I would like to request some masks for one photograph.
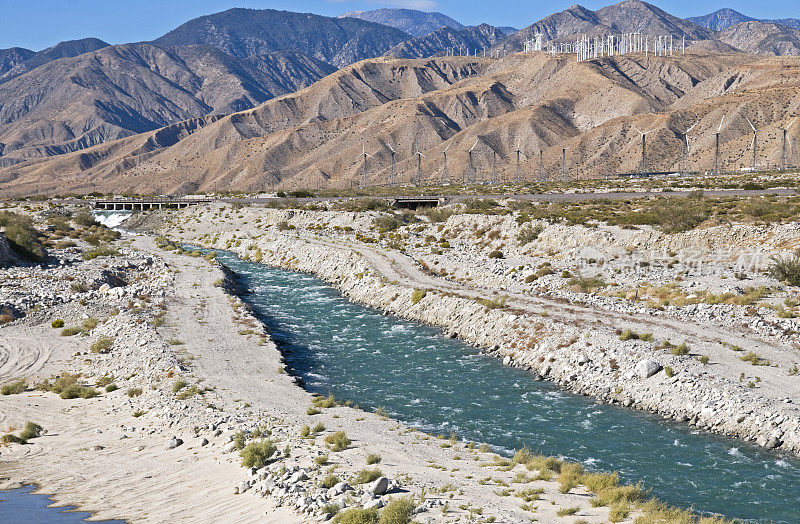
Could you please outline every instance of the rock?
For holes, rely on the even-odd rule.
[[[368,491],[373,494],[378,495],[382,495],[387,492],[389,483],[388,478],[384,477],[380,477],[370,484]]]
[[[168,449],[173,449],[183,444],[183,442],[180,438],[174,437],[169,441],[167,448]]]
[[[209,444],[209,443],[208,439],[204,438],[202,440],[201,438],[200,444],[201,446],[205,446]]]
[[[776,437],[771,437],[773,438],[768,439],[763,446],[767,449],[773,449],[778,447],[782,444],[780,440]]]
[[[656,362],[649,360],[641,360],[636,364],[635,369],[640,378],[645,379],[650,377],[654,375],[659,372],[662,368],[662,366]]]
[[[110,285],[106,283],[105,283],[97,290],[101,293],[104,294],[108,293],[108,291],[112,289]]]
[[[366,503],[363,507],[365,509],[379,509],[383,507],[384,505],[383,500],[379,498],[377,498]]]
[[[229,453],[235,450],[236,448],[236,443],[235,443],[231,441],[231,442],[226,443],[223,447],[222,452],[225,453]]]
[[[241,494],[245,492],[250,489],[250,485],[248,481],[242,481],[234,487],[234,494]]]
[[[106,448],[103,447],[105,446],[100,445],[96,445],[88,448],[89,451],[100,451]]]
[[[340,494],[353,489],[347,482],[342,481],[338,483],[332,488],[337,492],[335,493]]]
[[[139,446],[134,450],[138,452],[145,450],[145,446],[141,445]]]

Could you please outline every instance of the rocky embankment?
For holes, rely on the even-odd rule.
[[[613,316],[602,308],[588,309],[576,303],[506,289],[504,294],[451,278],[442,278],[415,258],[378,245],[364,235],[371,230],[375,214],[216,208],[188,210],[160,228],[169,237],[221,249],[229,249],[248,259],[316,275],[331,283],[351,299],[399,316],[442,327],[451,336],[460,337],[502,358],[506,364],[527,368],[569,390],[589,395],[602,401],[657,413],[711,432],[753,441],[764,447],[800,454],[800,416],[791,383],[795,378],[776,366],[755,366],[742,361],[731,349],[733,339],[749,351],[750,345],[792,359],[797,350],[769,346],[745,333],[721,330],[719,338],[707,336],[708,328],[687,322],[653,322],[654,316],[639,310],[639,317],[624,312]],[[720,363],[712,367],[700,358],[707,351]],[[460,226],[458,217],[451,217],[445,226],[451,230]],[[353,234],[342,234],[348,227]]]

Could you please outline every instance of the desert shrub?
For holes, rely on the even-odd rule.
[[[178,379],[173,385],[172,390],[173,393],[177,393],[182,389],[188,386],[188,382],[182,379]]]
[[[110,384],[105,387],[105,391],[108,393],[114,392],[115,391],[119,389],[119,388],[120,387],[115,384]]]
[[[284,219],[283,221],[279,221],[276,225],[277,229],[280,231],[286,231],[294,228],[286,221]]]
[[[337,514],[340,510],[341,509],[339,505],[337,504],[329,503],[331,504],[327,504],[321,508],[321,512],[329,517]]]
[[[334,209],[352,212],[377,211],[385,211],[389,209],[389,204],[384,200],[371,198],[373,199],[355,199],[347,200],[337,203],[334,207]]]
[[[0,438],[0,442],[4,445],[8,445],[14,443],[23,445],[28,443],[27,441],[18,436],[10,433],[4,435]]]
[[[246,444],[247,436],[244,431],[238,430],[234,435],[233,440],[235,447],[235,449],[239,450],[243,450]]]
[[[786,282],[790,285],[795,286],[800,286],[800,251],[796,251],[794,254],[781,257],[772,257],[771,264],[768,268],[768,274],[773,278],[782,282]]]
[[[381,512],[378,522],[378,524],[407,524],[411,522],[411,518],[415,507],[413,500],[409,496],[390,501]]]
[[[46,258],[47,254],[43,244],[39,239],[40,233],[35,228],[32,221],[29,217],[8,211],[2,211],[0,214],[0,228],[4,228],[6,237],[13,251],[21,257],[29,261],[40,262]]]
[[[319,408],[331,408],[337,405],[335,398],[331,393],[326,397],[319,396],[313,398],[312,401],[313,406]]]
[[[94,329],[99,323],[98,319],[94,317],[90,317],[82,322],[81,326],[82,332],[88,332]]]
[[[76,326],[73,326],[62,329],[61,334],[61,336],[73,336],[78,334],[82,332],[81,328]]]
[[[86,399],[93,398],[99,395],[99,392],[94,388],[85,386],[81,386],[77,384],[73,384],[63,389],[59,395],[63,399],[70,399],[81,398]]]
[[[380,463],[382,459],[381,456],[373,453],[369,453],[366,459],[367,466],[368,465],[372,465]]]
[[[513,457],[512,462],[515,464],[526,464],[533,458],[531,453],[528,447],[524,446],[516,451]]]
[[[544,229],[544,228],[540,223],[533,227],[531,224],[527,224],[521,228],[517,236],[518,241],[520,246],[524,246],[536,240]]]
[[[336,431],[334,434],[328,435],[325,439],[326,445],[327,443],[334,452],[341,451],[347,448],[352,442],[346,435],[344,431]]]
[[[325,430],[325,425],[322,423],[318,423],[311,429],[312,433],[319,433]]]
[[[89,261],[99,257],[103,257],[114,256],[118,255],[119,253],[116,249],[108,245],[100,245],[92,249],[85,251],[82,255],[83,260]]]
[[[770,364],[769,360],[764,359],[755,352],[751,351],[738,358],[744,362],[748,362],[752,365],[757,366],[767,366]]]
[[[426,290],[415,289],[412,294],[411,301],[413,306],[414,305],[415,305],[421,301],[427,294]]]
[[[129,388],[126,393],[128,397],[132,398],[140,396],[143,392],[141,388]]]
[[[588,277],[573,277],[568,279],[568,285],[583,293],[588,293],[607,286],[604,280],[598,276]]]
[[[104,354],[109,353],[114,343],[114,339],[108,336],[103,335],[91,345],[90,350],[94,353],[99,353]]]
[[[77,384],[80,376],[77,374],[64,373],[60,376],[52,379],[46,379],[40,383],[36,384],[36,388],[42,391],[47,391],[60,394],[67,388]]]
[[[664,369],[666,376],[670,378],[674,376],[675,373],[672,367],[670,366],[665,366]]]
[[[338,476],[332,473],[328,473],[321,483],[323,487],[328,489],[334,486],[340,482],[340,480]]]
[[[242,466],[249,468],[254,467],[259,468],[263,466],[270,457],[276,452],[276,448],[271,440],[267,439],[259,442],[251,442],[240,451],[240,455],[242,459]]]
[[[488,256],[491,259],[500,259],[504,258],[504,255],[502,251],[498,250],[493,250],[495,251],[490,252]]]
[[[314,461],[317,465],[322,466],[327,463],[329,459],[329,455],[327,454],[323,454],[325,455],[321,455],[314,458]]]
[[[28,387],[28,383],[24,380],[20,380],[10,384],[5,385],[0,388],[0,394],[4,395],[8,395],[17,394],[24,392]]]
[[[429,218],[430,222],[435,223],[442,223],[447,221],[454,213],[451,209],[439,208],[438,207],[425,211],[425,215]]]
[[[376,524],[378,521],[378,512],[374,509],[366,509],[354,508],[338,513],[333,520],[333,524]]]
[[[88,211],[82,211],[73,217],[73,221],[77,224],[84,227],[88,227],[93,226],[98,224],[94,218]]]
[[[61,319],[57,319],[51,322],[51,327],[55,329],[59,329],[64,327],[64,321]]]
[[[400,221],[393,215],[383,216],[375,218],[373,222],[373,227],[377,229],[381,232],[385,232],[392,231],[398,229],[402,225]]]
[[[684,356],[689,354],[689,349],[688,344],[684,341],[679,345],[671,348],[670,353],[677,356]]]
[[[570,463],[562,464],[558,479],[560,486],[559,491],[562,493],[567,493],[579,484],[583,469],[580,464]]]
[[[179,400],[184,400],[192,397],[203,392],[194,384],[189,387],[182,390],[175,398]]]
[[[575,507],[563,508],[558,510],[557,513],[558,516],[561,517],[572,515],[576,513],[580,510],[580,507],[576,506]]]
[[[301,438],[306,438],[310,435],[311,431],[310,427],[308,425],[304,425],[301,429],[300,434]]]
[[[357,484],[364,484],[372,482],[383,476],[381,470],[377,468],[373,469],[363,469],[357,472],[353,478],[353,482]]]
[[[321,413],[321,409],[317,408],[313,406],[309,406],[306,411],[307,415],[311,416],[316,415]]]
[[[20,438],[26,441],[38,437],[42,434],[43,430],[42,426],[36,423],[28,421],[23,429],[20,434]]]

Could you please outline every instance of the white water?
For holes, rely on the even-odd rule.
[[[96,221],[112,229],[118,227],[128,219],[133,213],[129,211],[117,212],[118,211],[107,212],[99,211],[94,213],[94,217]]]

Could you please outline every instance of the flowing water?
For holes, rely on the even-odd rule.
[[[19,524],[41,524],[45,523],[60,524],[84,524],[90,516],[89,512],[74,511],[72,507],[49,507],[52,502],[47,495],[33,494],[35,486],[26,486],[21,488],[4,491],[0,490],[0,522]],[[124,524],[124,521],[114,520],[112,521],[93,521],[108,524]]]
[[[456,434],[460,439],[489,443],[505,453],[525,445],[538,452],[582,462],[591,470],[618,470],[626,482],[642,482],[655,496],[674,505],[759,522],[800,522],[800,460],[767,452],[746,443],[700,433],[647,414],[595,403],[589,399],[560,391],[550,383],[535,380],[530,372],[503,366],[498,359],[480,354],[470,345],[443,337],[438,330],[392,317],[348,301],[335,290],[315,277],[243,261],[231,253],[219,252],[218,258],[242,276],[242,283],[254,291],[247,299],[270,329],[275,340],[311,391],[334,394],[337,399],[352,401],[363,408],[383,408],[398,420],[434,434]]]

